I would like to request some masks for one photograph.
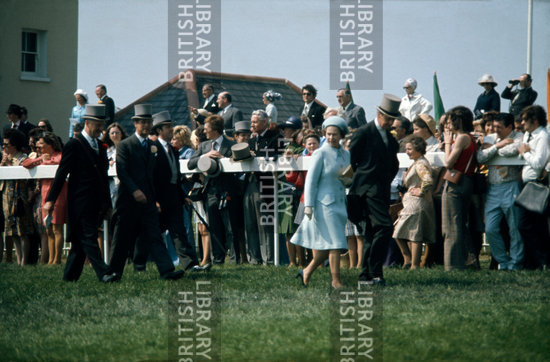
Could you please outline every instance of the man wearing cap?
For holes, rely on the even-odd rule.
[[[398,143],[389,131],[394,119],[400,115],[399,111],[400,99],[392,94],[384,94],[381,104],[377,108],[377,118],[356,130],[352,137],[350,144],[351,165],[354,171],[353,181],[349,193],[354,202],[350,202],[350,220],[357,224],[361,219],[366,219],[366,227],[363,266],[359,279],[370,284],[385,285],[382,268],[386,254],[388,244],[392,236],[393,228],[392,218],[389,213],[390,197],[390,185],[398,170],[399,164],[397,157]]]
[[[485,74],[478,80],[478,84],[484,88],[484,92],[479,95],[477,99],[476,104],[473,111],[475,119],[477,119],[481,117],[483,113],[490,111],[500,112],[500,97],[495,88],[498,84],[490,74]]]
[[[410,78],[405,81],[403,88],[406,90],[406,95],[401,99],[401,103],[399,111],[403,116],[410,120],[414,120],[418,114],[429,114],[429,113],[433,107],[431,103],[425,98],[420,94],[415,92],[417,86],[417,82],[414,78]]]
[[[343,112],[343,117],[346,121],[349,128],[355,129],[367,123],[364,109],[360,106],[353,103],[350,89],[342,88],[337,91],[337,100]]]
[[[146,258],[150,254],[155,262],[162,279],[180,279],[183,275],[183,270],[174,271],[174,267],[162,239],[159,224],[159,215],[155,202],[154,171],[159,152],[163,152],[148,138],[152,127],[152,106],[148,104],[139,104],[134,106],[136,116],[132,117],[136,131],[133,135],[121,141],[117,146],[116,163],[117,175],[120,181],[114,216],[115,223],[110,265],[119,278],[121,277],[130,251],[135,247],[134,268],[138,271],[145,269]],[[137,245],[136,243],[138,236],[140,241]]]
[[[326,108],[315,102],[317,91],[315,87],[311,84],[307,84],[302,87],[302,97],[304,105],[298,112],[303,123],[307,125],[310,128],[321,127],[324,120],[323,115]]]
[[[194,117],[194,119],[198,124],[203,125],[205,120],[208,115],[217,114],[219,110],[217,103],[217,98],[214,92],[214,87],[210,84],[205,84],[202,88],[202,94],[204,101],[204,103],[201,110],[206,111],[206,116],[201,114],[200,110],[194,107],[189,106],[189,110]]]
[[[217,98],[217,102],[219,109],[218,115],[222,117],[224,121],[224,129],[232,131],[234,128],[236,123],[242,121],[242,112],[237,108],[232,105],[232,95],[228,92],[221,92]]]
[[[68,235],[67,240],[71,242],[71,246],[64,271],[63,280],[68,281],[77,281],[81,274],[87,256],[99,280],[103,282],[111,282],[116,280],[116,275],[112,274],[110,268],[103,262],[97,240],[98,230],[104,215],[108,214],[111,208],[107,172],[109,166],[106,154],[106,148],[99,138],[104,127],[105,117],[105,107],[101,105],[87,105],[85,115],[85,126],[80,136],[69,140],[63,149],[62,158],[59,165],[51,188],[44,205],[45,210],[51,212],[69,174],[67,199],[68,205]]]
[[[535,101],[538,95],[536,91],[531,88],[532,79],[530,74],[525,73],[521,75],[519,79],[514,79],[510,80],[508,86],[503,91],[501,95],[502,98],[510,100],[509,112],[517,118],[525,107],[532,105]],[[519,84],[519,88],[515,87]]]
[[[156,199],[160,207],[160,224],[161,230],[168,230],[179,258],[181,267],[185,270],[196,270],[199,263],[197,257],[194,246],[188,238],[186,232],[183,222],[183,210],[182,205],[186,199],[181,186],[181,176],[178,155],[177,151],[172,147],[170,143],[173,136],[173,126],[170,114],[167,110],[153,115],[153,125],[152,132],[158,136],[157,141],[153,143],[158,149],[154,172],[154,179]]]
[[[98,99],[98,104],[104,104],[106,108],[106,127],[107,127],[114,122],[115,108],[114,100],[107,95],[106,85],[100,84],[95,87],[95,92]]]
[[[202,142],[187,164],[189,169],[199,169],[205,173],[206,190],[207,196],[206,208],[211,236],[214,264],[224,264],[227,252],[232,246],[235,247],[233,231],[231,223],[229,204],[232,198],[232,191],[235,189],[234,176],[228,173],[220,173],[220,166],[217,160],[222,158],[231,156],[231,148],[235,143],[223,135],[224,127],[224,119],[218,115],[213,115],[206,118],[204,128],[205,133],[208,141]],[[223,92],[218,98],[223,95]]]

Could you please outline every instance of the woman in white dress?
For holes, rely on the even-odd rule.
[[[326,131],[326,143],[311,156],[311,161],[305,182],[305,217],[291,240],[293,244],[314,250],[314,258],[305,269],[299,271],[297,278],[301,278],[303,285],[307,286],[314,271],[325,261],[328,255],[332,279],[331,285],[335,290],[342,287],[340,276],[340,251],[347,248],[347,240],[345,234],[345,227],[347,219],[345,187],[339,177],[350,162],[350,154],[340,145],[340,141],[348,132],[348,128],[344,118],[333,116],[324,121],[323,127]]]

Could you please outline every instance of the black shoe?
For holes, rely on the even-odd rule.
[[[176,280],[182,278],[184,274],[184,271],[182,270],[176,270],[169,272],[161,276],[162,279],[167,280]]]
[[[303,269],[301,269],[297,274],[295,278],[300,278],[302,285],[302,286],[307,287],[307,284],[305,284],[304,279],[303,273]]]
[[[116,282],[120,280],[120,276],[115,273],[111,273],[113,274],[106,274],[102,277],[101,282],[104,283],[109,283]]]
[[[137,272],[142,272],[146,271],[146,265],[144,264],[135,264],[134,262],[134,271]]]

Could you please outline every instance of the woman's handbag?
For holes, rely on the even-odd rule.
[[[460,171],[454,169],[450,169],[452,170],[447,169],[443,177],[443,179],[458,185],[462,180],[464,173]],[[473,152],[468,162],[465,169],[467,171],[469,167],[473,157]]]
[[[533,212],[540,214],[544,214],[547,209],[549,200],[550,190],[548,187],[540,183],[534,182],[528,182],[524,187],[516,199],[515,204],[522,207],[527,210]]]

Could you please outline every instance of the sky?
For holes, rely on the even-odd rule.
[[[385,0],[382,6],[382,88],[373,90],[352,89],[354,100],[365,108],[368,118],[372,118],[384,92],[404,96],[403,82],[411,76],[418,81],[418,92],[433,101],[433,75],[436,70],[445,109],[460,104],[472,108],[482,89],[476,82],[485,73],[491,73],[498,83],[497,92],[501,93],[509,79],[516,78],[526,71],[527,27],[527,0],[472,0],[466,1],[440,0]],[[221,40],[216,46],[220,51],[221,72],[285,78],[300,86],[310,83],[317,87],[319,100],[330,106],[336,106],[336,89],[331,89],[329,80],[331,64],[330,0],[221,0]],[[93,94],[95,84],[105,83],[118,108],[123,107],[159,86],[175,75],[168,74],[168,32],[174,26],[168,22],[168,0],[79,0],[78,86]],[[537,102],[546,107],[546,71],[550,65],[550,0],[534,0],[532,69],[533,87],[539,94]],[[502,99],[501,110],[507,111],[509,102]],[[264,106],[259,98],[258,107]]]

